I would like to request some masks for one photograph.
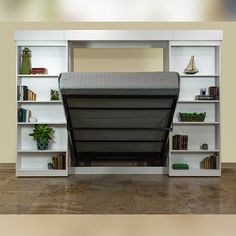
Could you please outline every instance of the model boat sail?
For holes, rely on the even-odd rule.
[[[194,56],[192,56],[190,61],[187,67],[184,72],[187,74],[195,74],[199,72],[196,66],[195,59],[194,61]]]

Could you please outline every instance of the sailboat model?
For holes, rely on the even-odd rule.
[[[184,72],[187,74],[195,74],[199,72],[199,71],[196,66],[195,59],[194,61],[194,56],[192,56],[190,61],[187,67]]]

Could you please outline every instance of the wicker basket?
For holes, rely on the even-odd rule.
[[[206,112],[202,113],[184,113],[180,112],[179,115],[179,120],[182,122],[204,122],[206,116]]]

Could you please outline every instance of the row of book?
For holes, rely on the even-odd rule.
[[[60,170],[65,170],[66,168],[66,155],[63,153],[59,154],[55,156],[52,156],[52,163],[53,169]]]
[[[208,89],[208,95],[206,94],[197,95],[196,98],[196,100],[219,100],[219,87],[215,86],[210,86]]]
[[[217,169],[217,161],[218,155],[216,154],[212,155],[211,155],[207,157],[200,162],[200,168],[203,169]]]
[[[177,135],[173,135],[172,138],[172,149],[175,150],[187,150],[188,148],[188,135],[184,135],[176,134]]]
[[[19,108],[18,111],[18,122],[29,122],[30,120],[31,114],[32,114],[31,110],[28,110],[23,108]]]
[[[24,86],[17,86],[17,99],[18,101],[25,100],[34,100],[35,102],[36,98],[36,93],[35,93],[26,86],[22,85]]]

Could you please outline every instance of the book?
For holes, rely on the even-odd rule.
[[[32,114],[31,110],[27,110],[23,108],[19,108],[18,111],[18,122],[29,122],[30,116],[31,118],[31,112]]]
[[[177,134],[173,136],[172,139],[172,149],[175,150],[188,150],[188,135],[181,135]]]
[[[52,156],[52,161],[53,169],[58,170],[65,170],[66,168],[66,155],[63,153],[59,154],[55,156]]]
[[[218,154],[214,154],[212,155],[211,155],[203,159],[200,163],[200,168],[203,169],[217,169],[217,164]]]
[[[28,87],[26,86],[22,86],[23,90],[23,100],[28,100]]]
[[[21,99],[21,88],[18,84],[17,89],[17,101],[20,101]]]
[[[25,101],[30,100],[36,100],[36,94],[26,86],[22,85],[20,91],[21,89],[20,95],[21,93],[20,97],[22,97],[18,100],[27,100]]]

